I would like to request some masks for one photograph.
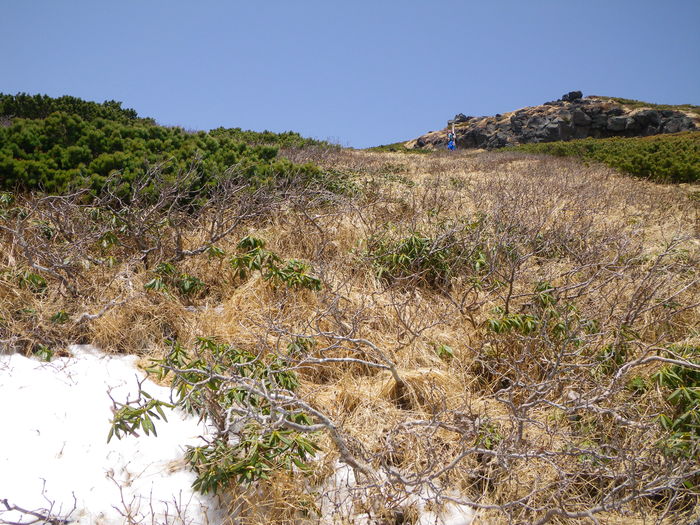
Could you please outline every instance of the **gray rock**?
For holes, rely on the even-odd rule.
[[[572,116],[572,120],[575,126],[583,126],[588,127],[591,123],[591,117],[587,115],[584,111],[578,109],[573,111]]]
[[[637,120],[642,127],[654,126],[658,126],[660,122],[660,116],[658,111],[654,110],[642,110],[634,115],[635,120]]]
[[[561,97],[561,100],[567,102],[574,102],[582,98],[582,96],[583,96],[581,91],[571,91]]]
[[[518,118],[516,116],[512,116],[510,120],[510,125],[512,130],[516,133],[520,133],[523,128],[524,124],[524,119]]]
[[[594,128],[604,129],[607,128],[608,117],[606,113],[601,113],[593,116],[591,120],[591,126]]]
[[[617,136],[646,136],[661,133],[673,133],[697,128],[693,120],[681,111],[651,109],[635,110],[603,100],[593,99],[582,99],[576,91],[565,95],[562,100],[548,103],[544,106],[520,109],[507,118],[500,115],[489,117],[473,117],[458,113],[452,122],[462,124],[456,131],[456,143],[461,148],[497,148],[512,144],[578,139],[587,137],[602,138]],[[425,135],[417,140],[416,147],[432,144],[439,148],[446,144],[446,135],[436,134],[429,137]]]
[[[610,116],[607,120],[607,129],[611,131],[622,131],[626,129],[627,123],[627,117],[621,116]]]
[[[668,120],[664,123],[663,128],[663,133],[676,133],[687,129],[683,121],[684,119],[680,117],[676,117]]]
[[[582,139],[591,136],[591,129],[588,127],[580,126],[576,126],[573,131],[572,136],[573,139]]]
[[[637,133],[641,130],[642,126],[639,123],[635,118],[630,116],[631,117],[627,117],[626,125],[625,126],[625,130],[633,134]]]

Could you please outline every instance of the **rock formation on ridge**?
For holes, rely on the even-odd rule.
[[[668,109],[656,109],[653,104],[648,107],[630,106],[606,97],[589,96],[584,98],[579,90],[565,94],[560,100],[489,117],[476,117],[459,114],[449,121],[446,129],[428,133],[406,143],[406,148],[434,148],[445,147],[447,143],[447,133],[454,121],[457,147],[462,148],[479,148],[492,149],[517,144],[577,139],[589,137],[597,138],[643,136],[693,130],[700,128],[700,115],[692,112]]]

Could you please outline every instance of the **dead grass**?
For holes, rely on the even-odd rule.
[[[478,523],[534,522],[545,517],[555,523],[591,522],[582,512],[594,508],[602,523],[652,523],[645,515],[673,524],[698,492],[659,481],[674,479],[654,445],[661,431],[653,419],[665,406],[664,395],[654,390],[635,398],[612,373],[601,372],[595,354],[607,344],[618,344],[622,328],[634,333],[623,362],[658,354],[672,344],[700,336],[698,308],[699,212],[686,187],[660,186],[568,160],[536,158],[518,154],[457,154],[409,155],[344,151],[290,153],[295,161],[312,161],[354,174],[363,194],[337,200],[331,205],[284,203],[273,213],[244,221],[215,246],[232,255],[240,238],[249,234],[265,239],[271,252],[309,262],[324,284],[321,292],[275,287],[258,274],[236,280],[226,260],[201,254],[177,262],[178,271],[199,277],[208,288],[194,297],[143,289],[153,275],[156,260],[146,263],[123,252],[112,267],[88,265],[68,277],[79,293],[71,295],[65,284],[46,272],[47,290],[39,294],[19,287],[16,274],[30,264],[17,242],[18,230],[6,221],[0,254],[0,335],[4,349],[31,352],[44,343],[59,350],[75,342],[89,342],[109,351],[162,357],[168,339],[190,344],[199,336],[211,336],[257,352],[282,355],[292,336],[303,335],[316,340],[313,359],[350,357],[378,363],[389,358],[402,380],[398,383],[389,371],[354,363],[299,363],[302,397],[331,418],[348,437],[356,453],[380,470],[384,465],[419,482],[440,485],[483,507]],[[366,240],[378,234],[400,236],[414,230],[437,236],[451,228],[461,240],[458,253],[465,257],[477,242],[490,264],[481,274],[463,268],[446,283],[432,288],[392,286],[375,278]],[[305,483],[281,474],[257,491],[230,494],[243,523],[297,523],[309,503]],[[533,288],[540,282],[550,283],[556,293],[556,310],[571,326],[571,337],[557,339],[543,321],[533,333],[495,333],[487,328],[497,306],[509,314],[545,316]],[[193,249],[207,240],[207,216],[187,230],[184,247]],[[584,318],[599,323],[591,333],[572,333]],[[332,441],[320,435],[329,465],[336,455]],[[651,363],[633,371],[648,379],[662,364]],[[50,322],[51,315],[63,309],[71,315],[62,325]],[[451,346],[455,357],[437,356],[438,345]],[[384,355],[380,356],[357,339],[371,341]],[[24,240],[34,239],[31,228],[23,229]],[[80,254],[98,255],[94,245]],[[96,314],[96,318],[78,320],[83,313]],[[625,496],[636,490],[639,496],[628,501]],[[42,209],[34,208],[35,223]]]

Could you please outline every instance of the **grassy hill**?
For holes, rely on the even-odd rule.
[[[208,420],[212,433],[186,453],[186,464],[196,473],[195,489],[226,496],[240,523],[416,523],[450,513],[474,524],[497,523],[646,523],[681,524],[698,518],[700,429],[700,247],[697,241],[697,199],[693,185],[663,185],[623,175],[601,164],[520,152],[434,152],[424,155],[311,147],[288,148],[280,160],[276,148],[238,143],[236,130],[189,134],[140,121],[132,124],[59,112],[42,119],[13,118],[1,146],[6,159],[44,166],[46,178],[62,172],[61,156],[84,146],[96,157],[70,168],[92,188],[92,195],[28,191],[42,186],[19,184],[0,194],[0,353],[20,352],[45,360],[66,354],[69,343],[91,343],[110,353],[135,354],[158,381],[173,386],[173,403]],[[112,435],[152,434],[164,402],[141,394],[114,413]],[[98,174],[107,181],[133,173],[125,198],[107,184],[93,186],[93,159],[119,152],[139,157],[130,169],[131,156]],[[167,154],[173,170],[160,172],[138,166],[159,166]]]

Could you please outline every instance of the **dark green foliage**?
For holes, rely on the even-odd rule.
[[[55,112],[63,112],[78,116],[87,121],[101,118],[124,123],[138,120],[153,123],[153,119],[139,119],[136,111],[132,109],[123,109],[120,102],[112,100],[101,103],[91,102],[70,96],[64,96],[57,98],[53,98],[46,95],[30,95],[26,93],[19,93],[15,95],[4,94],[0,93],[0,116],[9,116],[14,118],[43,119]]]
[[[50,362],[54,355],[54,352],[47,346],[42,344],[38,344],[32,351],[33,355],[43,361]]]
[[[451,275],[451,268],[454,257],[453,250],[449,243],[439,242],[433,239],[414,232],[396,241],[389,241],[382,239],[370,239],[368,243],[368,254],[372,257],[376,270],[377,276],[384,281],[391,282],[398,279],[417,277],[432,285],[447,282]]]
[[[150,171],[157,169],[163,182],[183,180],[184,174],[189,174],[184,192],[196,192],[216,187],[220,181],[230,180],[255,186],[280,186],[303,183],[335,191],[344,187],[336,174],[329,174],[312,164],[295,164],[278,156],[277,147],[263,144],[303,145],[306,140],[291,132],[276,137],[271,133],[258,134],[265,140],[254,140],[255,133],[221,129],[211,133],[202,132],[190,133],[180,128],[156,126],[151,120],[138,118],[128,110],[122,110],[117,103],[94,104],[69,97],[58,99],[19,96],[5,98],[6,111],[33,118],[13,118],[8,126],[0,127],[0,190],[38,190],[53,194],[62,194],[78,189],[89,189],[94,196],[108,188],[122,199],[128,198],[131,190]],[[143,191],[156,197],[160,191],[148,185]],[[246,144],[243,140],[262,144],[254,146]],[[48,110],[60,110],[44,115]]]
[[[506,148],[533,153],[541,153],[559,156],[572,156],[591,161],[598,161],[630,174],[662,182],[696,182],[700,180],[700,132],[686,132],[674,134],[658,135],[640,138],[621,138],[597,139],[590,138],[565,142],[555,142],[521,145],[514,148]]]
[[[220,344],[209,338],[198,338],[195,348],[189,351],[176,342],[172,343],[171,351],[163,360],[153,360],[153,366],[148,371],[162,380],[169,377],[176,401],[174,405],[154,399],[140,388],[138,400],[124,404],[115,402],[115,413],[108,439],[133,434],[140,429],[147,434],[156,432],[154,419],[166,419],[162,407],[178,407],[207,419],[218,429],[215,437],[202,446],[189,447],[186,456],[197,476],[192,486],[201,493],[217,493],[233,482],[250,483],[267,478],[270,473],[279,470],[291,472],[309,469],[309,461],[320,447],[298,430],[313,424],[309,416],[285,401],[299,386],[298,378],[285,361],[277,357],[266,358],[227,344]],[[242,424],[240,431],[232,429],[232,416]],[[272,417],[276,424],[261,425],[259,420]]]
[[[207,288],[206,284],[197,277],[184,273],[180,273],[172,263],[160,263],[155,270],[156,276],[143,286],[148,290],[159,292],[167,293],[169,288],[175,288],[183,297],[196,296]]]
[[[231,482],[248,483],[267,478],[269,473],[278,470],[308,469],[307,461],[320,449],[316,444],[299,433],[284,426],[262,428],[256,421],[245,424],[234,440],[229,439],[225,422],[215,421],[228,412],[252,410],[264,417],[280,407],[273,408],[269,400],[275,393],[288,394],[296,390],[299,384],[296,374],[287,368],[286,363],[278,358],[264,359],[249,352],[226,344],[220,344],[208,338],[200,338],[194,352],[189,352],[175,342],[167,358],[157,362],[153,370],[162,379],[173,373],[172,386],[179,399],[178,405],[194,413],[213,415],[215,423],[224,425],[220,434],[212,441],[201,447],[189,447],[187,457],[197,476],[192,487],[203,493],[219,491]],[[308,426],[313,423],[307,415],[290,407],[284,418],[292,425]],[[220,379],[229,376],[231,381]]]
[[[45,292],[48,286],[47,281],[40,275],[25,269],[18,277],[18,281],[21,288],[27,289],[36,294],[41,294]]]
[[[51,316],[50,321],[57,324],[63,324],[67,322],[70,318],[69,314],[66,312],[62,310],[60,310]]]
[[[285,285],[290,288],[303,288],[318,291],[322,286],[321,280],[309,274],[312,269],[309,265],[296,259],[284,260],[276,254],[264,248],[266,243],[261,239],[250,236],[246,236],[238,243],[237,248],[241,252],[230,259],[230,263],[236,278],[246,278],[250,272],[258,272],[262,274],[263,279],[271,281],[275,285]]]
[[[155,436],[157,436],[155,425],[153,421],[161,419],[168,421],[162,407],[173,408],[173,405],[159,400],[154,399],[146,392],[140,389],[139,396],[139,402],[141,397],[145,398],[143,402],[125,403],[114,402],[116,408],[107,440],[108,442],[115,436],[119,439],[128,435],[134,435],[140,429],[148,436],[151,432]]]
[[[249,130],[243,130],[240,128],[226,128],[220,127],[210,131],[208,135],[218,138],[226,138],[234,141],[243,142],[250,145],[263,145],[274,146],[282,148],[302,148],[310,146],[338,147],[328,142],[304,137],[297,132],[289,131],[278,133],[271,132],[266,130],[262,132],[257,132]]]
[[[686,455],[693,457],[700,453],[700,370],[684,366],[674,364],[665,366],[652,377],[656,383],[665,391],[671,410],[667,413],[659,415],[661,426],[669,433],[663,444],[668,453]],[[672,347],[669,357],[675,358],[680,357],[700,366],[700,347],[683,346],[681,347]]]

